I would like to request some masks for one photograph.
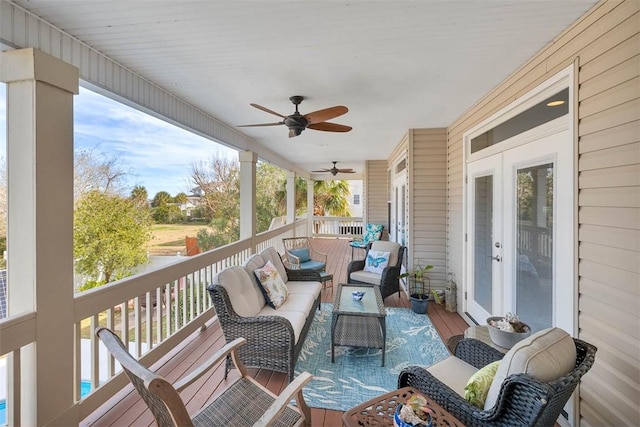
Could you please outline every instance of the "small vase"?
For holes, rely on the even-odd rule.
[[[414,427],[414,426],[403,421],[399,416],[400,411],[403,405],[399,404],[398,406],[397,404],[396,410],[394,414],[394,427]],[[431,417],[431,415],[429,415],[429,420],[425,423],[419,425],[422,427],[432,427],[433,425],[433,421]]]

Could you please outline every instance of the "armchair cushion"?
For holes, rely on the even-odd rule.
[[[288,290],[285,284],[274,265],[269,260],[262,268],[254,269],[254,274],[258,280],[260,287],[264,294],[267,303],[270,307],[277,309],[284,303],[288,295]]]
[[[573,338],[562,329],[553,327],[540,331],[516,344],[504,357],[499,367],[486,399],[484,409],[490,409],[495,405],[503,382],[509,376],[515,374],[527,374],[539,381],[545,383],[553,381],[571,372],[576,367],[576,349]]]
[[[466,385],[470,377],[474,375],[478,370],[478,369],[461,359],[454,356],[451,356],[427,368],[428,372],[444,384],[461,396],[464,396]]]
[[[465,388],[465,392],[464,396],[467,401],[476,406],[482,409],[484,405],[489,389],[493,381],[500,363],[500,361],[495,361],[483,367],[470,377]]]
[[[387,241],[375,241],[371,243],[371,250],[381,252],[389,252],[390,254],[388,264],[390,266],[394,266],[398,264],[398,258],[399,250],[401,246],[399,243]]]
[[[377,273],[368,272],[363,270],[358,270],[352,272],[350,276],[350,280],[369,284],[380,285],[381,275]]]
[[[303,263],[311,260],[309,248],[303,248],[301,249],[292,249],[288,250],[289,253],[299,258],[299,262]]]
[[[364,271],[375,273],[381,275],[384,269],[389,263],[390,252],[381,252],[372,250],[368,252],[366,257]]]

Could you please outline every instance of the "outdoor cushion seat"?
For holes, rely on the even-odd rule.
[[[540,331],[521,341],[505,354],[476,339],[461,339],[454,350],[456,355],[427,369],[417,366],[404,368],[398,377],[398,387],[412,386],[431,398],[467,426],[553,426],[580,379],[592,366],[595,359],[596,347],[581,340],[572,338],[562,329],[553,327]],[[499,359],[500,363],[482,409],[464,399],[464,385],[474,372]],[[449,359],[461,359],[464,364]],[[468,364],[472,369],[464,368]]]
[[[385,241],[375,241],[368,244],[366,252],[365,259],[351,261],[348,266],[347,275],[347,281],[351,284],[370,284],[379,285],[383,299],[396,292],[399,292],[399,279],[404,251],[404,247],[398,243]],[[389,256],[388,265],[382,269],[380,274],[373,272],[365,271],[367,257],[371,251],[385,252],[389,252]]]
[[[304,269],[311,269],[320,272],[326,269],[327,255],[317,251],[311,246],[311,240],[307,237],[295,237],[293,238],[283,238],[282,240],[285,250],[287,264],[289,269],[295,270]]]
[[[280,254],[273,248],[266,248],[261,252],[248,258],[242,266],[231,266],[220,272],[215,276],[213,284],[208,287],[225,339],[230,342],[240,337],[246,338],[247,344],[239,349],[238,353],[245,366],[253,368],[264,368],[289,374],[289,381],[293,380],[295,363],[314,317],[315,311],[319,309],[322,286],[319,272],[312,270],[290,270],[283,263]],[[279,307],[275,309],[269,305],[254,272],[264,267],[269,262],[273,265],[287,288],[287,296]],[[233,366],[228,359],[225,375]]]

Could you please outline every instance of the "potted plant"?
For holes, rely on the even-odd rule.
[[[427,265],[423,267],[418,265],[411,270],[401,274],[400,278],[407,277],[407,286],[411,302],[412,309],[415,313],[422,314],[426,314],[429,296],[431,292],[430,279],[424,275],[425,273],[433,268],[433,265]]]
[[[399,427],[418,426],[422,426],[431,427],[433,424],[431,416],[433,412],[427,405],[427,401],[424,395],[417,393],[410,396],[407,400],[405,404],[401,404],[396,407],[396,411],[394,415],[394,425]]]

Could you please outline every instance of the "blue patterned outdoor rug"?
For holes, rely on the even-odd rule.
[[[332,304],[322,302],[321,311],[317,311],[295,368],[296,375],[306,370],[315,376],[303,391],[306,402],[311,407],[342,411],[347,410],[374,397],[396,389],[398,375],[403,368],[410,365],[419,365],[427,367],[448,357],[449,353],[445,345],[427,316],[413,313],[410,309],[390,307],[386,308],[386,353],[385,366],[381,367],[381,349],[374,349],[343,347],[335,347],[335,363],[331,364],[331,320]]]

